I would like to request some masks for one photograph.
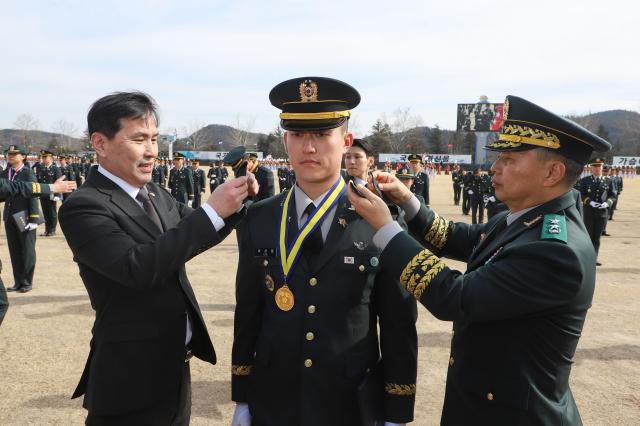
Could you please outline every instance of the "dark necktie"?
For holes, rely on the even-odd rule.
[[[162,224],[160,220],[159,216],[155,209],[150,200],[148,191],[147,191],[146,187],[142,187],[139,191],[137,197],[136,195],[136,200],[140,201],[144,210],[147,214],[150,219],[157,225],[158,228],[162,233],[163,229]]]
[[[313,265],[313,259],[322,251],[323,247],[323,241],[321,227],[320,223],[310,235],[307,238],[304,243],[304,248],[303,253],[311,265]],[[307,220],[311,219],[311,215],[315,209],[315,205],[313,203],[309,203],[309,205],[305,208],[305,212],[307,216]]]

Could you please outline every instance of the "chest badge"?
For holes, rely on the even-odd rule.
[[[267,289],[271,292],[273,292],[275,287],[275,284],[273,278],[269,275],[267,274],[265,277],[265,285]]]

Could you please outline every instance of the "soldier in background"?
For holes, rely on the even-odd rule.
[[[193,176],[194,186],[194,200],[192,206],[194,209],[200,207],[201,203],[201,197],[205,190],[205,177],[204,170],[200,169],[198,160],[193,160],[191,163],[191,167]]]
[[[6,198],[3,213],[3,218],[14,278],[14,286],[6,290],[24,293],[32,289],[33,278],[36,262],[35,244],[37,227],[40,220],[40,212],[36,198],[28,198],[21,195],[14,195]],[[3,172],[1,177],[14,182],[36,182],[36,177],[32,170],[25,164],[27,151],[24,147],[17,145],[10,145],[7,151],[8,161],[7,170]],[[15,219],[14,214],[24,212],[22,219],[26,224]]]
[[[451,173],[452,182],[454,197],[454,205],[459,205],[462,189],[463,184],[462,179],[462,174],[459,165],[455,164]]]
[[[47,197],[42,197],[40,200],[42,208],[42,212],[45,220],[45,232],[40,235],[44,237],[55,236],[56,234],[57,222],[57,203],[60,199],[59,194],[53,194]],[[60,170],[53,162],[53,153],[49,151],[41,151],[42,161],[38,168],[37,181],[42,184],[53,184],[62,174]]]
[[[210,193],[214,192],[217,186],[221,184],[222,173],[221,168],[221,162],[217,161],[219,162],[212,163],[207,173],[207,179],[209,183]]]
[[[462,170],[462,175],[462,215],[468,215],[471,207],[471,195],[473,192],[472,188],[473,178],[473,174],[469,171]]]
[[[174,168],[170,170],[168,183],[171,194],[176,200],[184,204],[188,204],[193,201],[194,195],[194,187],[193,176],[191,169],[184,167],[184,155],[180,153],[176,153],[173,160]]]
[[[72,165],[68,164],[68,160],[70,160],[72,156],[67,156],[63,154],[59,156],[60,166],[60,171],[62,176],[65,176],[65,180],[70,181],[74,181],[76,178],[75,171]],[[66,194],[62,194],[62,203],[71,195],[68,193]]]
[[[164,187],[165,178],[163,165],[161,164],[161,160],[157,159],[156,158],[154,167],[152,171],[152,181],[162,187]]]
[[[486,200],[485,204],[487,212],[487,221],[488,221],[499,212],[507,210],[508,208],[502,201],[497,198],[495,193],[495,189],[492,184],[492,178],[493,172],[489,170],[488,177],[488,183],[486,191]]]
[[[259,201],[275,195],[275,191],[273,173],[267,168],[259,163],[256,153],[249,153],[247,164],[247,171],[253,173],[259,185],[259,192],[253,199],[253,201]]]
[[[279,166],[277,170],[277,174],[279,183],[279,192],[281,193],[289,188],[289,169],[286,164],[285,161],[281,161]]]
[[[411,190],[414,194],[419,195],[425,200],[425,204],[428,206],[430,202],[429,197],[429,179],[428,174],[422,171],[424,163],[421,155],[415,154],[410,154],[408,158],[410,165],[410,167],[414,173],[415,177],[413,185]]]
[[[484,209],[485,205],[484,198],[486,194],[487,186],[487,182],[482,173],[482,168],[478,167],[474,172],[470,189],[470,202],[472,214],[472,224],[482,224],[484,221]]]
[[[410,191],[415,179],[415,175],[412,169],[408,168],[403,168],[396,172],[395,176],[396,176]],[[420,203],[424,204],[424,200],[421,195],[414,194]]]
[[[604,160],[601,158],[594,158],[590,163],[591,174],[585,177],[580,180],[579,190],[581,195],[584,208],[584,223],[593,245],[597,255],[598,254],[600,245],[600,238],[608,220],[608,207],[613,204],[616,197],[615,189],[612,182],[603,176],[603,168]],[[598,260],[597,266],[602,266]]]
[[[620,167],[616,167],[613,170],[613,174],[612,179],[616,186],[617,192],[617,196],[613,203],[609,213],[609,220],[613,220],[613,214],[617,207],[620,196],[623,189],[623,184],[624,184],[622,175]]]

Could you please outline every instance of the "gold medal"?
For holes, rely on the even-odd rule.
[[[294,296],[286,284],[285,284],[277,290],[275,296],[275,300],[276,304],[281,310],[286,312],[291,310],[294,305]]]

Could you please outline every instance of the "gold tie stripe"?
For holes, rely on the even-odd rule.
[[[400,281],[407,291],[419,300],[426,289],[435,276],[445,268],[445,264],[429,250],[424,249],[415,256],[406,266],[401,274]]]
[[[442,249],[446,243],[449,234],[450,226],[450,222],[447,221],[434,212],[434,218],[431,227],[425,235],[424,239],[438,249]]]
[[[385,383],[385,392],[392,395],[406,396],[415,395],[416,393],[416,384],[408,384],[410,385],[405,384]]]

